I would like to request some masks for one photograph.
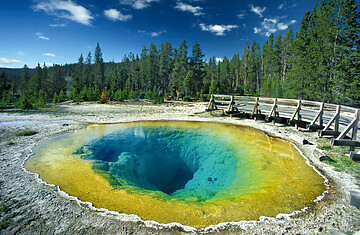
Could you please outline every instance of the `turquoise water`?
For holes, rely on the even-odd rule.
[[[33,150],[34,154],[25,162],[25,168],[31,172],[37,173],[46,183],[58,185],[61,190],[84,201],[93,203],[96,208],[104,208],[121,213],[138,215],[145,220],[152,220],[162,223],[178,222],[198,229],[223,222],[246,220],[257,220],[261,216],[273,217],[280,213],[285,214],[300,210],[310,205],[325,190],[324,179],[308,165],[296,148],[290,143],[277,138],[272,138],[261,132],[247,127],[217,123],[189,122],[143,121],[110,125],[93,125],[76,132],[65,134],[41,143]]]
[[[120,130],[86,144],[76,151],[83,159],[94,160],[93,167],[108,174],[114,179],[112,183],[122,186],[130,185],[149,190],[161,191],[176,198],[182,198],[195,197],[202,200],[211,199],[216,193],[229,186],[235,176],[238,160],[228,141],[216,138],[206,129],[195,129],[164,126],[146,126],[140,125]]]

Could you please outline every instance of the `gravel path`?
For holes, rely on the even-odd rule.
[[[79,105],[60,105],[43,112],[35,111],[22,112],[18,111],[0,111],[0,234],[7,234],[172,234],[193,233],[246,234],[327,234],[336,231],[351,234],[360,231],[360,210],[349,205],[351,190],[360,191],[359,184],[354,177],[347,174],[334,171],[332,167],[320,161],[312,155],[316,145],[301,145],[304,138],[316,144],[316,135],[278,124],[274,126],[265,122],[225,117],[213,117],[204,112],[206,103],[182,104],[170,104],[155,105],[143,103],[115,104],[108,104],[104,105],[87,103]],[[91,205],[85,204],[58,191],[58,187],[46,185],[34,175],[24,171],[21,166],[36,144],[47,139],[52,136],[81,129],[88,123],[114,123],[136,121],[140,120],[184,120],[213,121],[237,124],[250,126],[264,131],[273,136],[281,137],[289,140],[295,144],[313,166],[326,176],[329,187],[322,200],[316,202],[309,208],[303,212],[291,216],[285,215],[279,215],[275,218],[260,217],[260,221],[247,221],[226,223],[198,230],[182,226],[178,224],[163,225],[148,221],[141,221],[138,217],[121,215],[103,210],[94,210]],[[16,136],[16,134],[26,130],[32,130],[39,133],[31,136]]]

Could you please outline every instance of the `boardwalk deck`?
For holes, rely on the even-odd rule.
[[[359,118],[360,114],[359,110],[351,107],[313,101],[289,99],[278,99],[263,97],[234,96],[228,95],[212,95],[208,107],[206,111],[222,110],[224,114],[232,116],[238,114],[245,113],[248,117],[256,119],[262,118],[273,123],[280,122],[287,123],[296,127],[303,127],[314,131],[319,130],[319,137],[330,137],[334,138],[333,145],[349,146],[351,151],[354,151],[355,147],[360,147],[360,143],[356,141],[357,137]]]

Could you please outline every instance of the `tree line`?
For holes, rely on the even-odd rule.
[[[247,41],[242,55],[236,54],[230,59],[225,57],[222,61],[216,61],[215,56],[206,61],[199,43],[195,42],[190,51],[185,40],[177,48],[168,43],[163,43],[158,47],[154,44],[143,46],[140,56],[129,52],[119,63],[103,61],[102,52],[98,43],[93,56],[90,51],[86,58],[81,54],[76,64],[48,67],[38,65],[31,77],[25,64],[19,83],[10,83],[3,71],[0,75],[0,96],[3,104],[16,101],[19,106],[43,106],[49,101],[60,102],[70,99],[78,102],[99,100],[103,94],[117,101],[138,98],[148,98],[160,101],[165,97],[171,97],[175,99],[206,98],[202,95],[216,93],[303,99],[337,103],[357,104],[360,99],[360,39],[359,4],[354,0],[324,0],[315,5],[312,12],[307,11],[301,22],[300,30],[294,34],[290,26],[283,36],[279,35],[275,38],[272,33],[262,47],[257,43]]]

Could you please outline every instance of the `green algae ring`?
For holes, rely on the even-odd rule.
[[[304,209],[325,191],[324,179],[312,167],[307,164],[306,160],[292,144],[286,141],[268,136],[262,132],[246,127],[228,124],[202,122],[160,121],[148,121],[109,125],[95,125],[74,133],[63,135],[42,143],[34,149],[34,153],[25,164],[25,169],[38,174],[46,183],[58,185],[61,190],[86,202],[90,202],[97,208],[103,208],[121,213],[137,215],[143,219],[165,223],[176,222],[196,228],[203,228],[225,222],[248,220],[258,220],[261,216],[274,217],[279,214],[287,214]]]

